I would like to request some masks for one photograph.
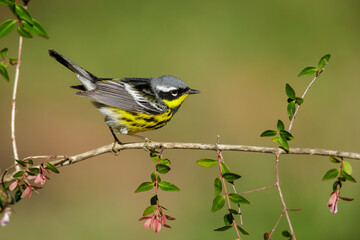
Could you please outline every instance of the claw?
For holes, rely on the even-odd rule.
[[[114,156],[118,156],[120,152],[120,150],[117,150],[115,149],[117,144],[123,144],[121,142],[115,141],[114,142],[111,150],[114,155]]]
[[[148,138],[144,138],[145,142],[143,148],[145,151],[151,150],[148,148],[148,144],[153,141]]]

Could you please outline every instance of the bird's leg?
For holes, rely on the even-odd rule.
[[[145,142],[145,143],[143,147],[144,150],[149,150],[147,147],[150,142],[152,142],[152,140],[148,139],[150,138],[144,137],[140,135],[129,133],[128,134],[128,135],[143,139]]]
[[[112,127],[109,126],[109,128],[111,132],[113,137],[114,137],[114,141],[112,149],[112,153],[116,156],[121,152],[117,150],[115,150],[116,144],[123,144],[117,137],[112,128]]]

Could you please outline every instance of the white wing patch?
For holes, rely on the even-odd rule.
[[[147,109],[152,110],[154,109],[152,109],[147,106],[141,103],[147,103],[151,105],[154,108],[160,111],[163,111],[163,109],[157,106],[156,103],[150,101],[146,99],[142,96],[128,84],[126,83],[124,83],[124,87],[127,92],[133,97],[137,104]]]

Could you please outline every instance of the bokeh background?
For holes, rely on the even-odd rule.
[[[47,49],[55,49],[99,77],[145,77],[169,74],[177,76],[202,93],[188,98],[169,125],[157,131],[141,134],[157,141],[168,141],[214,143],[218,133],[222,143],[275,146],[271,139],[258,137],[263,130],[275,128],[277,119],[282,119],[288,127],[286,108],[285,83],[290,83],[300,96],[312,77],[297,78],[298,73],[304,66],[317,64],[320,57],[327,53],[333,54],[330,63],[307,96],[293,128],[295,137],[290,146],[324,148],[359,152],[360,116],[358,109],[360,98],[359,68],[360,64],[360,2],[356,0],[342,1],[231,1],[93,1],[58,1],[32,0],[29,6],[32,16],[44,25],[50,36],[50,40],[39,38],[24,41],[17,105],[16,131],[20,156],[66,154],[76,154],[110,143],[112,138],[101,116],[86,99],[75,96],[73,90],[68,87],[79,82],[73,74],[48,56]],[[211,231],[223,225],[222,217],[226,210],[215,213],[210,212],[213,195],[213,180],[218,174],[217,168],[205,169],[196,165],[196,160],[205,157],[216,158],[214,151],[166,150],[164,155],[172,161],[172,171],[164,177],[181,188],[180,192],[161,192],[159,197],[162,203],[177,220],[171,224],[173,228],[163,230],[157,235],[142,226],[138,219],[149,202],[150,193],[133,193],[139,184],[149,179],[154,166],[146,151],[122,151],[118,157],[107,154],[61,169],[61,175],[52,174],[41,193],[16,205],[10,225],[0,230],[0,239],[235,239],[234,230],[221,233]],[[332,182],[322,182],[321,178],[326,171],[335,166],[325,157],[283,155],[281,159],[281,183],[288,208],[303,208],[303,211],[289,213],[298,239],[360,239],[359,216],[359,184],[349,183],[344,184],[342,195],[356,198],[353,202],[340,202],[338,214],[332,215],[327,207]],[[273,184],[275,177],[275,156],[255,153],[227,152],[223,154],[230,168],[242,176],[237,190],[241,192]],[[245,229],[251,234],[243,239],[262,239],[263,233],[271,230],[281,213],[281,204],[275,188],[246,195],[252,205],[243,206]],[[0,166],[2,170],[13,163],[10,139],[10,108],[14,68],[10,68],[11,82],[0,81]],[[15,32],[0,41],[0,48],[8,47],[10,56],[17,57],[18,36]],[[274,235],[273,239],[281,239],[281,231],[289,228],[284,218]],[[0,21],[12,17],[6,6],[0,6]],[[360,162],[352,161],[355,179],[360,179]],[[121,137],[124,141],[138,141],[133,138]]]

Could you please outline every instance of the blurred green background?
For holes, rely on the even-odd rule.
[[[214,143],[218,133],[222,143],[275,146],[270,139],[258,137],[263,130],[275,128],[277,119],[282,119],[288,127],[286,108],[285,83],[290,83],[300,96],[312,77],[297,78],[298,72],[307,65],[315,65],[323,54],[331,53],[332,57],[329,65],[308,94],[293,129],[295,137],[290,146],[322,148],[359,152],[360,114],[358,110],[360,81],[358,76],[360,48],[360,2],[356,0],[342,1],[329,0],[315,1],[175,1],[56,1],[32,0],[29,7],[32,16],[44,25],[50,36],[50,40],[39,38],[24,41],[24,45],[17,104],[16,131],[20,156],[66,154],[76,154],[110,143],[112,138],[101,116],[86,99],[77,97],[68,86],[79,83],[73,74],[48,56],[47,49],[55,49],[99,77],[147,77],[171,74],[183,79],[190,87],[201,90],[202,94],[189,97],[169,125],[157,131],[141,134],[157,141],[168,141]],[[122,151],[118,157],[108,154],[62,169],[60,175],[52,174],[41,193],[16,205],[9,226],[0,230],[1,239],[161,239],[235,239],[233,229],[223,233],[213,232],[214,228],[222,226],[225,210],[212,214],[210,210],[213,196],[213,180],[218,174],[217,169],[205,169],[196,165],[196,159],[207,157],[215,158],[216,154],[210,151],[166,150],[164,155],[172,161],[172,171],[163,178],[181,187],[181,192],[161,192],[159,197],[162,203],[177,220],[171,223],[172,230],[164,229],[157,235],[142,226],[138,219],[149,202],[150,193],[133,193],[140,183],[149,179],[154,166],[146,151]],[[327,208],[332,182],[322,182],[321,178],[326,171],[335,166],[325,157],[303,156],[281,156],[281,183],[288,208],[303,208],[303,211],[289,213],[298,239],[359,239],[359,184],[345,183],[342,196],[356,198],[353,202],[339,202],[339,211],[334,217]],[[224,157],[231,169],[244,177],[238,183],[238,192],[249,190],[273,184],[275,176],[275,163],[273,155],[235,152],[225,152]],[[275,189],[245,195],[251,202],[251,206],[243,206],[245,229],[251,234],[243,239],[262,239],[263,233],[272,229],[281,213],[281,203]],[[1,80],[0,85],[0,108],[1,170],[12,164],[12,150],[10,140],[10,112],[12,84]],[[10,56],[17,56],[18,37],[15,32],[0,40],[0,48],[8,47]],[[281,239],[281,231],[289,228],[284,218],[272,239]],[[0,6],[0,22],[12,17],[6,6]],[[358,161],[351,161],[355,178],[359,180],[360,167]],[[124,141],[138,141],[133,138],[121,137]],[[14,67],[9,71],[13,80]]]

